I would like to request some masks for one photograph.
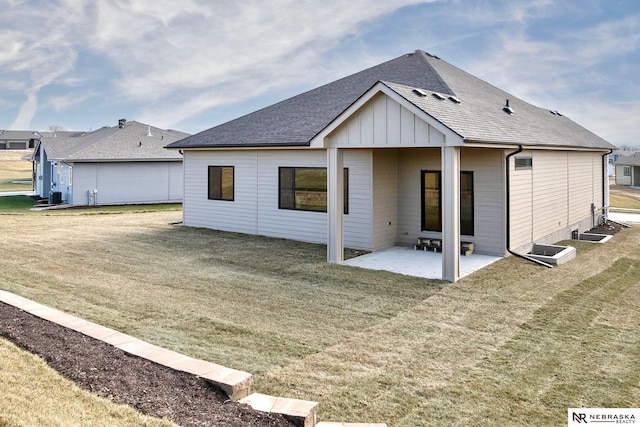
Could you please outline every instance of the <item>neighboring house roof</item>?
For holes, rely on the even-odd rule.
[[[22,140],[39,139],[43,137],[49,137],[53,136],[56,132],[25,131],[21,130],[0,130],[0,140]],[[71,134],[75,132],[63,131],[58,131],[57,134]]]
[[[41,136],[37,132],[31,131],[9,130],[0,130],[0,140],[25,140],[36,139]]]
[[[536,107],[507,93],[436,57],[422,51],[416,51],[304,93],[170,144],[169,148],[289,146],[308,146],[313,138],[329,125],[345,110],[380,82],[460,136],[466,142],[479,142],[495,144],[513,144],[603,149],[616,148],[606,141],[565,117],[547,109]],[[507,98],[514,114],[503,112]],[[427,96],[418,96],[413,89],[425,91]],[[442,101],[431,95],[435,92],[444,96]],[[449,96],[456,98],[460,103],[449,100]]]
[[[164,148],[165,145],[187,137],[189,134],[173,130],[165,130],[137,122],[132,121],[124,124],[122,128],[118,126],[101,128],[91,132],[77,132],[69,134],[63,134],[59,132],[54,136],[43,137],[41,141],[46,151],[49,160],[55,160],[72,162],[89,161],[144,161],[167,160],[181,160],[182,156],[178,153]]]
[[[637,152],[630,155],[625,156],[619,159],[618,161],[614,162],[614,165],[636,166],[640,166],[640,152]]]

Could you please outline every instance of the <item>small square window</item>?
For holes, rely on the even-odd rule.
[[[234,166],[209,166],[208,175],[208,199],[214,200],[234,201]]]
[[[532,169],[532,158],[530,157],[516,157],[515,160],[515,169],[518,170],[528,169]]]

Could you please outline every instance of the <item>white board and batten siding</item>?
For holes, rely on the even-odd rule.
[[[184,155],[185,169],[185,192],[183,209],[185,225],[304,241],[314,243],[327,243],[327,214],[323,212],[279,209],[279,167],[326,167],[326,150],[266,150],[186,151]],[[371,155],[369,151],[350,150],[344,153],[344,166],[349,169],[349,214],[344,216],[345,246],[358,249],[371,249],[370,181]],[[208,166],[234,166],[234,201],[208,200]]]
[[[326,138],[328,146],[343,148],[362,148],[366,147],[375,148],[423,147],[443,146],[445,142],[445,136],[433,127],[394,100],[381,93],[375,96],[337,128]]]
[[[511,246],[514,250],[528,252],[533,243],[547,244],[570,238],[573,230],[584,232],[593,226],[603,205],[602,182],[603,165],[601,153],[562,151],[550,151],[530,150],[516,156],[530,156],[532,160],[532,169],[514,170],[514,159],[509,166],[511,171]],[[595,215],[592,209],[592,203],[595,207]]]
[[[97,190],[95,202],[99,204],[124,204],[182,202],[183,168],[181,162],[146,162],[108,163],[73,163],[73,205],[89,205],[88,191]]]

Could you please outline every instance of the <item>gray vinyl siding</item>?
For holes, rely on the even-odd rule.
[[[398,228],[397,243],[404,245],[413,245],[418,237],[439,237],[442,233],[421,231],[421,170],[441,170],[440,148],[428,149],[415,149],[404,149],[398,151],[398,186],[397,190],[398,206]]]
[[[257,234],[257,202],[255,197],[257,190],[257,151],[234,151],[216,152],[184,151],[184,183],[183,221],[186,226],[201,227],[234,232]],[[208,200],[208,166],[234,166],[234,201]]]
[[[258,151],[259,160],[258,165],[258,185],[259,191],[254,196],[258,200],[257,234],[316,243],[326,243],[327,233],[327,215],[323,212],[314,212],[282,209],[278,208],[279,197],[278,180],[278,173],[279,167],[326,167],[326,152],[322,150],[288,151]]]
[[[398,231],[398,151],[394,149],[383,149],[381,150],[373,150],[373,188],[374,190],[372,204],[373,220],[373,249],[378,250],[393,246],[396,243]]]
[[[514,158],[510,158],[510,169],[510,209],[510,241],[512,249],[533,242],[533,223],[532,219],[533,205],[533,169],[514,170]],[[523,152],[517,156],[532,156],[531,152]],[[534,168],[538,166],[534,158]]]
[[[462,240],[475,242],[475,251],[479,253],[501,256],[505,255],[506,239],[505,232],[506,228],[505,203],[505,189],[504,154],[502,150],[488,149],[474,149],[462,148],[461,153],[461,171],[473,171],[474,203],[474,236],[462,236]]]
[[[504,181],[503,154],[502,150],[480,149],[461,149],[461,171],[473,171],[474,181],[474,236],[461,236],[461,240],[475,242],[475,252],[503,256],[505,251]],[[441,150],[437,149],[416,149],[398,150],[398,221],[397,244],[413,245],[418,237],[442,237],[440,232],[421,231],[421,170],[441,171]]]
[[[624,174],[624,170],[625,166],[623,165],[615,165],[615,183],[619,185],[631,185],[631,176],[625,176]],[[626,166],[629,167],[631,166]]]
[[[372,150],[344,150],[344,166],[349,168],[349,213],[343,217],[344,225],[344,236],[345,246],[351,248],[356,249],[373,250],[374,246],[372,232],[372,226],[373,216],[372,210],[373,190],[372,181],[373,165]]]
[[[279,209],[278,167],[326,167],[326,150],[239,150],[237,151],[185,152],[185,195],[183,208],[185,225],[289,239],[315,243],[327,243],[327,213]],[[344,234],[345,246],[358,249],[371,249],[371,219],[370,206],[371,184],[370,175],[371,163],[369,150],[344,151],[344,166],[349,168],[349,214],[344,216]],[[234,201],[208,200],[208,168],[210,166],[234,166]]]
[[[601,153],[562,151],[529,151],[534,163],[531,170],[515,170],[511,159],[511,248],[521,252],[528,252],[533,243],[554,243],[560,240],[569,239],[573,230],[586,231],[593,226],[603,205],[603,166]],[[594,204],[595,212],[591,210]]]
[[[88,191],[97,189],[96,204],[120,204],[182,202],[182,162],[116,162],[114,163],[73,163],[73,172],[72,195],[74,205],[87,205],[89,201]],[[65,189],[68,184],[68,175],[65,175]]]

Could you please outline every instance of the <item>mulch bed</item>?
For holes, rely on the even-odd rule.
[[[589,233],[600,234],[614,235],[627,226],[622,225],[622,224],[610,221],[606,221],[603,225],[597,226],[588,231]]]
[[[182,426],[257,427],[293,427],[294,423],[280,415],[255,411],[248,406],[230,401],[225,393],[205,380],[193,375],[171,369],[132,355],[103,342],[37,317],[7,304],[0,303],[0,336],[22,348],[43,358],[49,365],[63,376],[76,383],[79,387],[118,403],[128,405],[146,415],[167,419]]]

